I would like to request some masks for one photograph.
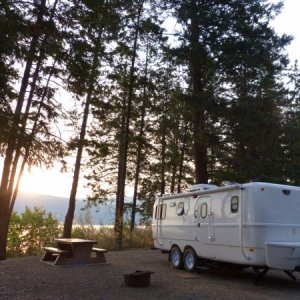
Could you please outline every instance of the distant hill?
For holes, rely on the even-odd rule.
[[[46,212],[52,213],[54,217],[63,222],[68,208],[68,203],[69,199],[67,198],[48,195],[36,194],[28,194],[20,192],[15,204],[14,208],[14,212],[21,213],[25,211],[26,206],[32,210],[35,206],[39,206],[44,208]],[[84,208],[85,204],[81,198],[76,201],[76,208],[75,212],[74,223],[89,224],[91,220],[93,224],[98,225],[110,225],[114,223],[115,211],[115,201],[111,200],[105,204],[99,205],[88,210],[81,210]],[[124,216],[125,220],[129,220],[129,216]]]

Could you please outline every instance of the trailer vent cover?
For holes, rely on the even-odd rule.
[[[188,192],[200,191],[204,191],[205,190],[218,188],[218,186],[211,184],[195,184],[197,185],[193,185],[189,187]]]

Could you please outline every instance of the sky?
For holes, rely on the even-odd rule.
[[[49,169],[37,167],[32,167],[30,171],[25,173],[22,179],[19,190],[28,193],[33,193],[51,195],[61,197],[69,197],[71,189],[73,175],[71,172],[67,172],[61,173],[60,170],[61,166],[57,162],[52,169]],[[83,185],[83,181],[81,177],[80,179],[78,187],[77,197],[81,198],[85,198],[87,192]]]
[[[59,173],[60,166],[56,163],[53,169],[49,170],[33,167],[31,171],[24,174],[19,190],[29,193],[34,193],[45,194],[64,197],[69,197],[73,177],[72,173]],[[277,33],[281,34],[285,33],[294,36],[294,39],[291,44],[287,47],[287,51],[291,60],[292,61],[296,60],[300,61],[300,24],[299,20],[300,4],[300,0],[284,0],[285,5],[281,15],[280,15],[271,23]],[[79,183],[77,196],[80,198],[84,198],[88,192],[84,187],[83,179],[81,178]],[[279,1],[272,0],[272,2],[276,3]],[[129,195],[131,192],[129,189]]]
[[[287,47],[287,51],[291,60],[293,61],[296,60],[300,61],[300,20],[299,16],[300,8],[300,0],[284,0],[284,7],[281,14],[274,20],[272,24],[274,27],[277,33],[281,34],[285,33],[293,36],[294,38],[291,44]],[[272,2],[277,3],[278,1],[273,0]]]

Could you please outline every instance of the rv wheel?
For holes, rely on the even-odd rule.
[[[196,269],[198,261],[198,258],[195,252],[192,248],[188,248],[184,251],[183,260],[183,265],[185,270],[189,272],[192,272]]]
[[[171,250],[170,255],[170,259],[171,263],[175,268],[180,269],[183,267],[182,257],[182,253],[180,249],[178,247],[174,246]]]

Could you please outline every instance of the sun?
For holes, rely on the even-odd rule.
[[[20,185],[19,190],[23,192],[34,194],[36,193],[38,194],[57,195],[61,196],[61,187],[59,183],[60,182],[59,177],[52,172],[48,170],[44,170],[36,168],[31,168],[33,169],[27,172],[24,172]],[[67,193],[63,193],[64,195]]]

